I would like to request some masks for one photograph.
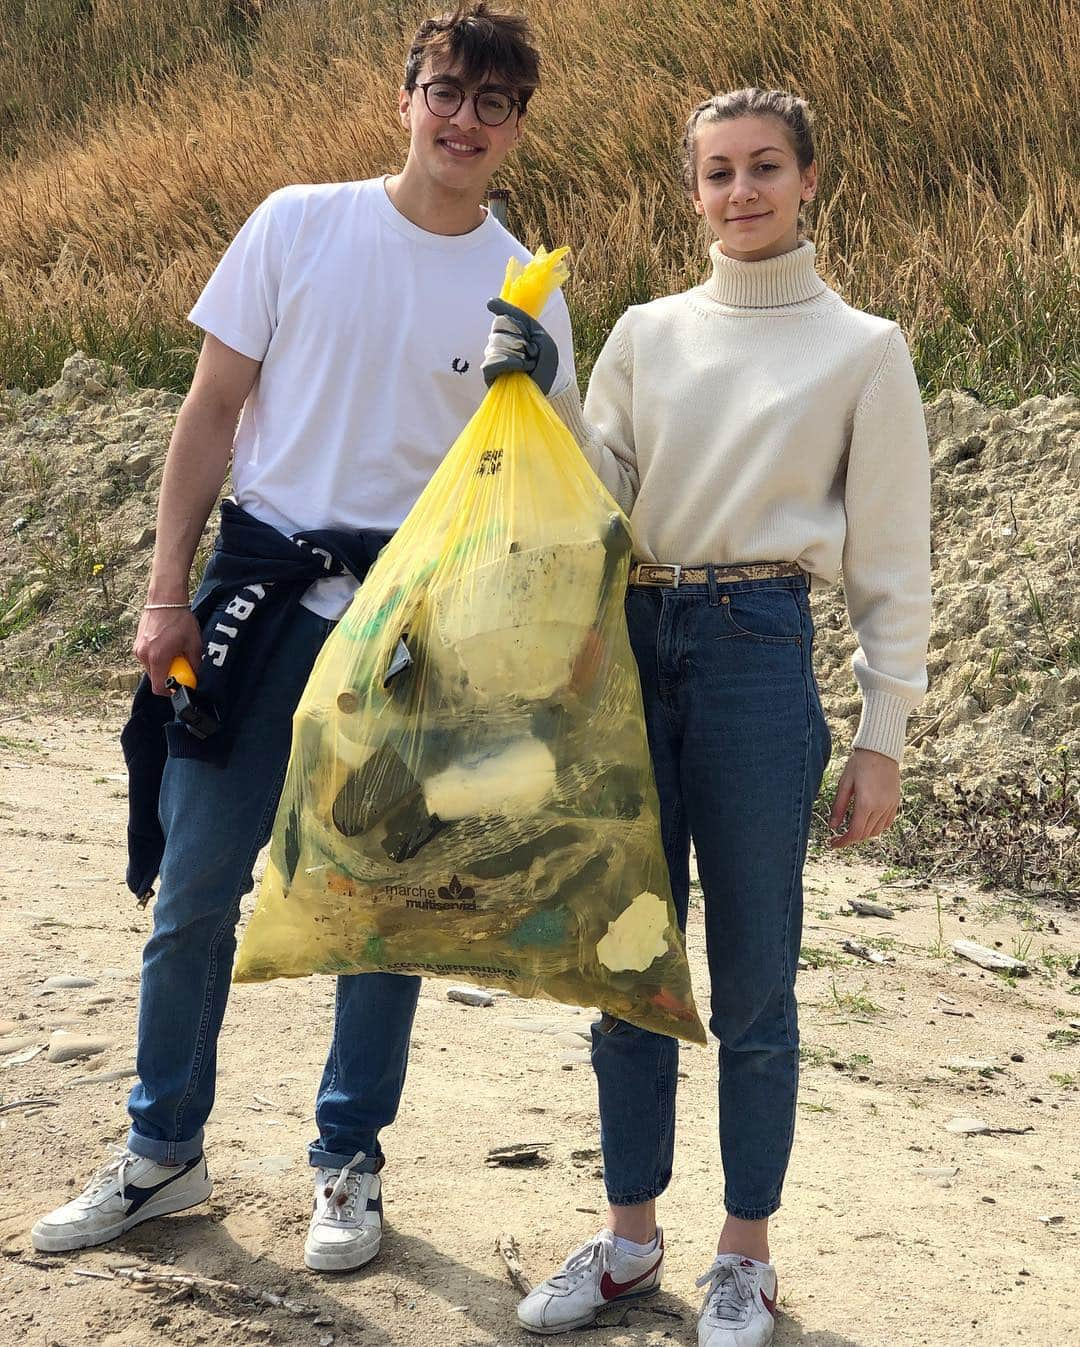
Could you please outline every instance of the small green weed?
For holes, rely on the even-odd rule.
[[[886,885],[899,880],[917,877],[917,872],[910,867],[902,866],[891,866],[884,869],[880,877],[880,885]]]
[[[22,739],[16,736],[0,733],[0,747],[16,752],[25,753],[41,753],[41,744],[34,740]]]
[[[1040,628],[1045,641],[1050,662],[1063,672],[1065,667],[1058,648],[1049,627],[1046,609],[1042,600],[1036,591],[1029,577],[1025,577],[1025,583],[1028,594],[1030,611],[1035,618]]]
[[[1056,976],[1059,971],[1072,975],[1072,969],[1080,969],[1080,953],[1074,952],[1056,951],[1049,947],[1044,947],[1037,959],[1051,976]]]
[[[946,942],[944,934],[942,900],[939,893],[936,897],[937,938],[929,949],[930,956],[941,959],[949,958],[951,952],[950,947]]]
[[[26,457],[24,476],[27,488],[37,497],[44,496],[56,479],[57,468],[54,460],[39,451],[31,450]]]
[[[984,1066],[949,1064],[945,1069],[957,1076],[965,1076],[973,1072],[984,1079],[992,1079],[998,1075],[1004,1074],[1004,1067],[992,1064]]]
[[[837,988],[835,981],[831,981],[831,990],[834,1001],[837,1007],[844,1011],[866,1016],[872,1016],[881,1013],[883,1008],[874,1003],[864,994],[868,988],[869,984],[865,983],[860,993],[842,992]]]
[[[873,1059],[869,1054],[856,1052],[849,1055],[846,1059],[836,1057],[832,1062],[834,1069],[841,1070],[853,1075],[866,1074],[867,1069],[873,1064]]]
[[[39,564],[45,572],[47,579],[68,583],[96,579],[102,586],[103,598],[110,600],[107,584],[107,575],[119,559],[123,551],[121,539],[104,534],[99,527],[97,519],[84,502],[68,497],[59,506],[58,526],[52,536],[37,540],[34,545]]]
[[[62,640],[60,648],[63,654],[68,655],[83,653],[98,653],[111,647],[121,634],[120,628],[116,621],[98,617],[87,617],[74,626]]]
[[[835,966],[845,961],[841,960],[838,955],[831,951],[818,947],[806,945],[800,948],[800,958],[816,969],[827,966]]]
[[[810,1067],[821,1067],[827,1064],[836,1054],[835,1049],[829,1046],[800,1045],[799,1058],[801,1064]]]

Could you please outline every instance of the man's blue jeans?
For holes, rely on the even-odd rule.
[[[793,1138],[798,1078],[798,1025],[794,986],[802,923],[802,875],[811,811],[832,748],[812,671],[812,626],[806,582],[800,577],[718,584],[713,574],[710,584],[630,589],[625,607],[641,678],[649,740],[660,799],[663,839],[678,917],[685,927],[689,893],[689,846],[694,841],[703,895],[711,992],[710,1028],[720,1041],[720,1133],[727,1211],[745,1220],[765,1218],[778,1208]],[[593,1026],[592,1058],[598,1082],[605,1181],[610,1203],[630,1206],[659,1196],[672,1178],[678,1042],[606,1017]]]
[[[163,1163],[183,1162],[199,1154],[215,1091],[217,1041],[229,991],[240,898],[252,888],[252,871],[258,851],[267,842],[283,784],[291,740],[292,716],[316,657],[333,624],[301,607],[261,676],[255,696],[244,709],[234,745],[224,768],[191,759],[168,759],[160,797],[160,814],[166,839],[152,934],[144,950],[138,1029],[138,1081],[128,1101],[132,1124],[127,1144],[135,1153]],[[310,1164],[342,1167],[360,1150],[368,1157],[359,1168],[373,1170],[382,1163],[378,1132],[396,1117],[406,1069],[410,1032],[420,986],[418,977],[382,974],[339,977],[332,1041],[315,1108],[319,1137],[309,1148]],[[254,1048],[273,1054],[272,1042]]]

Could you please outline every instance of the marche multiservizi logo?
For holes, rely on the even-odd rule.
[[[455,873],[447,883],[433,890],[420,885],[408,886],[388,885],[384,890],[388,897],[403,897],[407,908],[434,910],[455,909],[465,911],[475,911],[477,907],[476,892],[473,887],[462,883]]]
[[[437,891],[439,898],[445,902],[470,903],[475,899],[475,890],[471,886],[463,885],[455,873],[451,879],[448,885],[439,887]]]

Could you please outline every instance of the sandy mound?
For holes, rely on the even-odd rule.
[[[1065,744],[1076,761],[1080,748],[1080,600],[1075,571],[1080,551],[1080,400],[1033,398],[1008,411],[991,410],[963,393],[945,392],[925,407],[933,462],[933,529],[934,617],[929,656],[929,693],[912,724],[906,766],[909,777],[929,783],[946,775],[981,784],[1003,771],[1044,768],[1047,755]],[[859,703],[848,664],[854,644],[848,632],[840,589],[814,600],[819,636],[816,664],[826,706],[840,741],[849,740],[858,723]]]
[[[975,784],[1006,770],[1042,770],[1061,744],[1080,762],[1080,590],[1074,572],[1080,556],[1080,407],[1077,398],[1033,398],[1008,411],[993,410],[962,393],[948,391],[925,408],[933,456],[935,616],[930,655],[930,692],[913,726],[907,778],[926,788],[951,776]],[[78,354],[70,358],[57,385],[29,396],[13,391],[0,395],[0,668],[9,688],[54,678],[125,687],[130,678],[129,650],[151,555],[155,509],[164,455],[180,397],[170,392],[125,389],[120,372]],[[852,647],[840,588],[815,598],[818,673],[839,756],[857,725],[859,702],[849,663]]]

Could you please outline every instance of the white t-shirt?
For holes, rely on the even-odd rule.
[[[395,209],[380,179],[335,184],[291,186],[275,192],[257,208],[231,243],[188,318],[242,355],[263,362],[236,429],[232,470],[235,496],[241,507],[287,534],[322,527],[392,531],[399,526],[487,391],[480,369],[491,320],[485,301],[499,292],[509,256],[527,260],[531,254],[490,214],[467,235],[437,235],[418,228]],[[304,594],[304,605],[327,618],[341,617],[356,590],[355,581],[346,576],[319,581]],[[556,293],[541,318],[560,348],[560,384],[573,375],[572,336],[564,298]]]

